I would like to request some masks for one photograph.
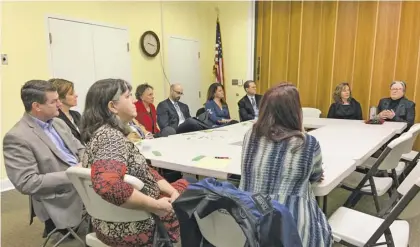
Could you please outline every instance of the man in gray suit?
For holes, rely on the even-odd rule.
[[[5,136],[3,142],[3,149],[6,171],[10,180],[18,191],[30,197],[30,207],[31,211],[30,224],[33,220],[33,212],[41,221],[45,222],[44,236],[57,227],[61,233],[65,233],[67,227],[75,227],[81,222],[83,205],[80,198],[65,172],[69,166],[79,166],[84,149],[80,142],[74,137],[69,127],[61,119],[57,118],[61,104],[56,90],[51,83],[41,80],[32,80],[25,83],[21,90],[21,97],[26,111],[23,116]]]

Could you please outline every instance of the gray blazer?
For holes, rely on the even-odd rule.
[[[3,151],[6,170],[8,177],[18,191],[22,193],[30,196],[30,210],[33,206],[34,213],[41,221],[45,221],[51,217],[56,226],[60,229],[77,226],[81,222],[82,210],[83,204],[77,192],[68,178],[65,172],[70,165],[66,162],[59,150],[29,114],[25,113],[21,119],[5,136],[3,142]],[[77,157],[80,162],[85,148],[81,144],[73,135],[69,127],[61,119],[53,118],[53,126],[71,152]],[[34,217],[31,212],[30,222]]]

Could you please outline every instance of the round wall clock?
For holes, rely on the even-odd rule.
[[[145,54],[146,55],[150,57],[154,57],[159,53],[160,49],[160,41],[156,33],[152,31],[147,31],[141,36],[140,41],[140,47]]]

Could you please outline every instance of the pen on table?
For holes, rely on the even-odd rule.
[[[215,157],[215,159],[231,159],[228,157]]]

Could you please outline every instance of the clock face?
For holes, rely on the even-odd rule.
[[[145,37],[144,42],[143,40],[145,49],[149,54],[153,54],[156,53],[158,45],[157,43],[158,43],[154,36],[151,34],[147,34]]]
[[[148,31],[144,33],[141,38],[140,45],[144,53],[148,56],[154,57],[155,56],[159,53],[160,48],[160,44],[159,39],[155,33],[151,31]]]

